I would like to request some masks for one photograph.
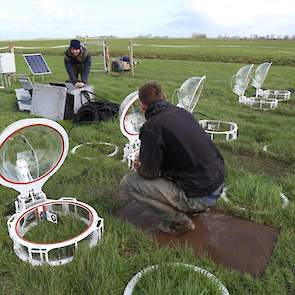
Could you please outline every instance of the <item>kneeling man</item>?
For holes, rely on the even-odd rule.
[[[168,103],[160,85],[152,81],[140,87],[139,94],[141,109],[145,114],[146,120],[140,131],[141,144],[139,158],[134,164],[136,171],[126,174],[120,182],[120,194],[122,198],[128,197],[137,201],[150,209],[162,219],[158,229],[168,234],[181,234],[190,230],[194,230],[195,226],[189,216],[205,210],[214,206],[222,191],[224,179],[224,162],[221,155],[213,143],[189,112]]]

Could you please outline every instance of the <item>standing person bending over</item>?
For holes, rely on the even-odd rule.
[[[65,51],[64,58],[65,66],[71,83],[72,83],[77,87],[84,87],[85,84],[88,84],[88,76],[90,71],[91,65],[91,58],[90,54],[85,47],[81,46],[80,41],[75,39],[70,41],[70,47]],[[78,80],[79,73],[82,79]]]
[[[162,220],[159,226],[160,230],[168,234],[181,234],[190,230],[194,230],[195,226],[188,215],[203,211],[210,207],[215,206],[216,202],[222,191],[224,179],[224,160],[213,143],[188,111],[174,106],[168,103],[160,85],[152,81],[140,87],[139,94],[141,109],[145,113],[146,121],[140,131],[139,137],[141,141],[139,159],[133,163],[137,171],[126,174],[120,182],[120,194],[122,198],[130,197],[154,211]]]

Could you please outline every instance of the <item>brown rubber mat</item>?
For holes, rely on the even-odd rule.
[[[179,236],[172,236],[161,232],[156,228],[160,220],[135,202],[132,202],[118,212],[117,217],[126,221],[140,228],[152,236],[157,241],[160,246],[167,245],[171,247],[181,247],[188,246],[192,247],[196,255],[208,255],[215,263],[230,269],[236,270],[242,273],[248,273],[255,277],[259,277],[263,274],[266,267],[268,259],[271,255],[278,237],[278,230],[268,226],[258,224],[232,216],[228,215],[224,212],[219,210],[212,210],[204,212],[197,216],[191,217],[196,227],[196,229]]]

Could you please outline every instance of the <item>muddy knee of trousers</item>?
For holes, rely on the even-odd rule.
[[[137,173],[135,172],[130,172],[126,174],[125,174],[121,180],[119,186],[120,192],[127,192],[131,190],[133,186],[136,181]]]

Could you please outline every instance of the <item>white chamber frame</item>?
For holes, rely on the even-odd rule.
[[[238,126],[236,123],[232,122],[223,121],[215,120],[200,120],[199,123],[200,125],[209,136],[212,141],[216,140],[218,136],[218,138],[222,137],[226,141],[233,141],[237,139],[238,135]],[[226,126],[225,130],[221,130],[220,131],[221,127]]]
[[[267,89],[269,90],[263,90],[263,98],[266,99],[276,99],[279,101],[277,102],[282,102],[290,100],[291,95],[291,91],[285,90],[273,90]]]
[[[102,237],[103,231],[103,219],[98,216],[96,211],[90,206],[85,203],[80,202],[73,198],[61,198],[57,200],[53,200],[47,199],[47,201],[40,203],[27,209],[21,214],[15,214],[11,216],[7,222],[9,234],[14,243],[14,250],[17,256],[22,260],[30,263],[35,266],[41,265],[45,263],[54,266],[65,264],[73,260],[74,251],[78,248],[78,243],[85,241],[91,247],[95,246]],[[24,234],[32,228],[38,225],[38,221],[30,222],[33,213],[33,217],[37,217],[42,212],[52,212],[53,205],[54,207],[60,206],[62,210],[54,211],[59,213],[63,212],[65,214],[72,215],[81,220],[85,223],[86,227],[80,234],[67,240],[51,243],[40,243],[32,242],[24,238]],[[88,213],[88,218],[77,213],[82,209]],[[70,213],[70,207],[74,210]]]
[[[120,106],[119,114],[120,122],[120,128],[121,132],[129,141],[125,146],[123,152],[123,161],[127,161],[129,169],[134,170],[133,164],[135,159],[139,156],[140,146],[139,132],[134,127],[134,125],[138,125],[138,119],[135,113],[128,115],[128,111],[132,108],[134,103],[139,99],[138,91],[134,91],[127,96],[122,102]],[[139,124],[144,124],[145,120]]]
[[[256,90],[256,97],[260,97],[266,100],[273,99],[277,99],[279,103],[280,102],[286,101],[290,99],[291,95],[291,92],[287,90],[269,90],[271,89],[264,90],[263,91],[262,86],[267,76],[269,71],[272,64],[272,62],[266,62],[261,64],[256,68],[254,77],[252,77],[252,85]]]
[[[226,288],[221,282],[218,278],[216,278],[213,274],[206,270],[197,266],[192,265],[183,263],[168,263],[168,265],[177,267],[181,267],[185,268],[192,269],[194,272],[203,274],[205,276],[217,286],[220,291],[221,295],[228,295],[230,294]],[[124,291],[123,295],[132,295],[135,288],[137,284],[143,276],[144,274],[149,273],[158,269],[160,265],[153,265],[146,268],[134,275],[127,285]]]
[[[16,211],[7,221],[9,236],[13,241],[15,254],[22,260],[26,261],[34,265],[48,264],[53,266],[67,263],[72,261],[75,250],[80,242],[85,241],[91,247],[95,246],[102,237],[104,225],[103,218],[99,217],[97,213],[92,207],[73,198],[61,198],[57,200],[53,200],[47,199],[42,187],[46,182],[62,165],[67,155],[69,146],[68,135],[61,125],[52,120],[41,118],[36,118],[32,119],[26,119],[17,121],[8,126],[0,135],[0,150],[11,137],[21,130],[36,126],[43,126],[55,131],[59,135],[61,142],[61,150],[57,162],[43,175],[35,179],[28,181],[16,181],[11,179],[7,179],[4,175],[0,174],[0,184],[13,189],[20,193],[15,201]],[[54,213],[70,214],[83,221],[87,225],[80,234],[67,240],[53,243],[38,243],[26,240],[24,237],[25,233],[38,224],[42,212],[45,213]],[[61,208],[56,212],[52,209],[57,207]],[[32,215],[36,219],[32,221]],[[54,255],[51,254],[53,250]],[[84,212],[84,214],[78,214]]]
[[[274,98],[255,97],[250,97],[248,98],[244,96],[240,96],[242,97],[239,97],[239,102],[240,104],[249,105],[251,108],[261,110],[273,110],[277,108],[278,106],[278,99]]]
[[[249,106],[254,109],[263,110],[275,110],[278,106],[278,99],[270,97],[258,96],[259,92],[257,89],[255,97],[246,97],[245,94],[250,81],[254,65],[253,64],[247,65],[240,68],[236,74],[232,77],[233,83],[233,88],[232,86],[233,91],[239,98],[239,103]],[[259,88],[258,82],[252,82],[255,86],[253,87]],[[264,78],[262,82],[263,84]]]

